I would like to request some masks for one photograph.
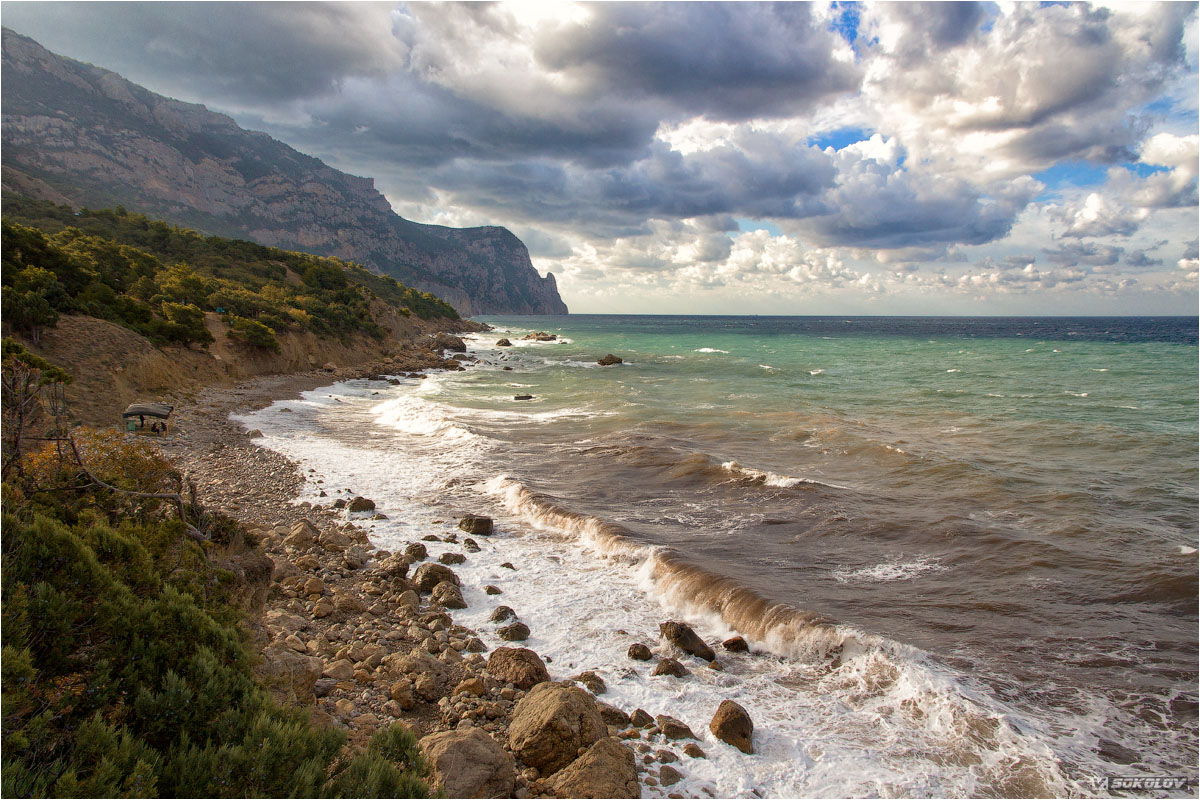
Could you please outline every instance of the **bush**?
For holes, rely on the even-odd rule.
[[[269,349],[276,353],[280,353],[280,346],[274,330],[258,321],[231,315],[229,319],[230,329],[229,333],[230,337],[254,347]]]

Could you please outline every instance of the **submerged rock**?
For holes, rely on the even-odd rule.
[[[629,647],[627,655],[631,659],[643,661],[648,661],[653,657],[649,647],[641,643],[635,643]]]
[[[599,365],[606,366],[615,365],[623,363],[623,359],[610,353],[606,355],[597,362]]]
[[[727,650],[734,652],[748,652],[749,648],[748,644],[742,636],[734,636],[722,642],[722,646]]]
[[[459,521],[458,526],[460,529],[471,535],[490,536],[493,531],[493,521],[490,517],[472,514],[467,514]]]

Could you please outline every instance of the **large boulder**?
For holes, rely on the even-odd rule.
[[[496,342],[496,346],[503,347],[511,347],[512,345],[511,341],[506,338],[502,338]]]
[[[486,516],[471,514],[466,514],[458,523],[459,528],[469,534],[476,535],[488,536],[492,534],[494,526],[492,518]]]
[[[356,496],[348,502],[346,508],[350,512],[363,512],[375,510],[376,506],[373,500],[360,496]]]
[[[527,625],[519,621],[503,627],[497,629],[497,634],[503,639],[507,641],[524,641],[529,638],[531,631]]]
[[[444,332],[440,332],[433,338],[432,345],[432,349],[443,350],[448,350],[461,353],[466,351],[466,344],[460,337]]]
[[[291,529],[290,534],[284,539],[283,544],[288,547],[292,547],[298,549],[305,549],[313,545],[317,540],[320,535],[320,531],[310,522],[305,519],[294,524]]]
[[[736,747],[743,752],[749,754],[754,752],[752,743],[753,723],[746,709],[736,702],[726,699],[721,702],[710,724],[710,731],[719,739]]]
[[[660,634],[670,642],[684,651],[710,662],[716,659],[716,655],[712,648],[699,637],[690,626],[685,623],[676,621],[668,621],[660,625]]]
[[[511,683],[519,689],[528,690],[541,683],[549,680],[549,674],[543,662],[536,652],[525,648],[498,647],[489,657],[486,668],[488,673],[503,683]]]
[[[464,599],[461,591],[459,587],[449,581],[442,581],[435,586],[431,593],[431,597],[432,601],[447,609],[462,609],[467,608],[467,604]]]
[[[640,788],[635,760],[632,751],[611,737],[606,737],[593,744],[582,756],[550,778],[546,785],[555,796],[562,798],[641,798]]]
[[[444,581],[449,582],[456,586],[460,585],[459,579],[455,573],[445,565],[432,562],[426,562],[420,564],[413,573],[412,580],[419,590],[425,592],[430,592],[440,583]]]
[[[463,730],[451,730],[426,736],[419,741],[419,748],[432,769],[437,789],[443,790],[446,796],[456,798],[504,798],[512,796],[515,789],[516,775],[514,759],[503,747],[478,727],[470,727]]]
[[[522,761],[541,770],[543,775],[549,775],[566,766],[576,759],[580,748],[587,748],[607,735],[607,727],[592,697],[582,689],[564,683],[543,682],[533,687],[514,709],[509,732],[509,743],[512,750]]]
[[[622,359],[612,354],[607,354],[596,362],[600,365],[605,366],[615,365],[623,363]]]

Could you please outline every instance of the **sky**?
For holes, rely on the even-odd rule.
[[[540,273],[554,272],[562,297],[575,313],[849,314],[1198,314],[1198,40],[1196,3],[661,3],[2,3],[0,22],[57,53],[109,69],[160,94],[206,105],[351,174],[372,177],[399,215],[421,222],[458,226],[505,225],[525,242]]]

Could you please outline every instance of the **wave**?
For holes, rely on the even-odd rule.
[[[715,353],[728,354],[729,351],[721,349],[705,347],[694,350],[694,352],[701,353]]]
[[[644,545],[633,531],[617,523],[572,510],[507,475],[497,475],[483,484],[485,491],[499,499],[506,511],[531,528],[578,541],[597,555],[636,573],[643,589],[669,613],[688,618],[706,634],[742,635],[756,652],[766,652],[803,667],[806,676],[798,687],[832,699],[848,715],[884,726],[894,735],[910,738],[924,751],[936,740],[944,764],[976,770],[980,785],[1001,796],[1062,796],[1074,788],[1062,775],[1039,722],[1023,717],[1001,701],[968,685],[958,674],[938,663],[923,650],[837,622],[818,612],[767,598],[736,580],[688,562],[682,554],[668,547]]]

